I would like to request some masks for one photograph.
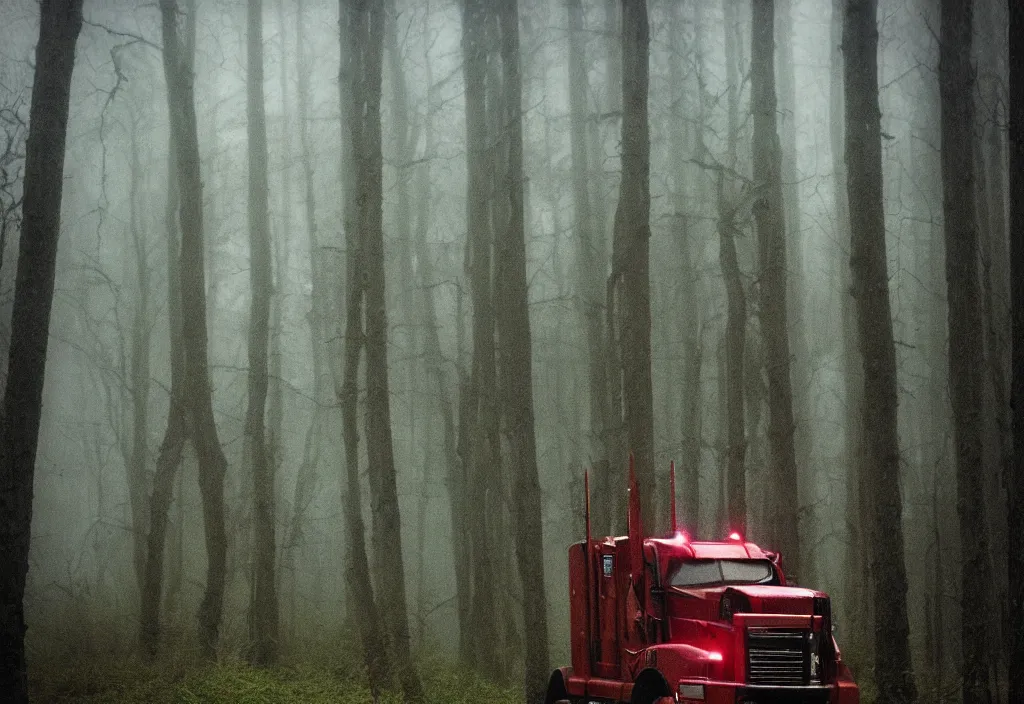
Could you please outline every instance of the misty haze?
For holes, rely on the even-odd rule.
[[[407,702],[411,704],[1024,703],[1024,1],[1001,0],[0,0],[0,702]]]

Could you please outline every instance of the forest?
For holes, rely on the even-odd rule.
[[[15,702],[554,702],[546,692],[553,669],[570,664],[570,544],[627,533],[627,468],[634,462],[638,503],[649,535],[676,534],[716,542],[732,534],[779,553],[787,582],[831,596],[831,632],[865,702],[1024,703],[1024,2],[1010,0],[2,0],[0,25],[0,700]],[[634,686],[632,704],[680,702],[680,694],[646,701]]]

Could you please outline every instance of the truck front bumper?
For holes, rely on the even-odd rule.
[[[728,682],[685,680],[680,682],[675,695],[675,700],[681,704],[859,704],[859,692],[855,684],[842,682],[830,685],[810,686],[773,686],[740,684]]]

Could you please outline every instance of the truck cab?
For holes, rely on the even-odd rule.
[[[642,537],[634,481],[631,470],[629,535],[595,540],[589,538],[569,548],[571,665],[555,671],[550,680],[545,704],[588,702],[628,702],[632,704],[718,704],[755,703],[858,704],[860,694],[833,638],[830,598],[824,593],[787,584],[779,556],[733,533],[722,541],[693,541],[675,528],[667,537]]]

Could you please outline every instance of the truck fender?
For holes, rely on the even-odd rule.
[[[569,667],[563,667],[553,671],[550,677],[545,698],[545,704],[554,704],[560,701],[569,699],[566,683],[569,675]]]
[[[630,704],[654,704],[659,698],[672,696],[672,692],[667,682],[661,672],[653,668],[647,668],[641,672],[635,681],[630,700]]]

